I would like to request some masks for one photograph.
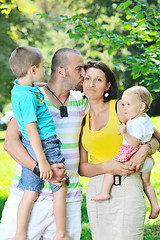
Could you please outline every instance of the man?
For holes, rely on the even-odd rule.
[[[83,68],[83,59],[79,52],[72,49],[64,48],[59,50],[54,54],[51,65],[51,77],[47,85],[43,87],[42,91],[45,97],[49,109],[52,115],[56,127],[57,137],[61,140],[62,144],[61,150],[66,160],[66,170],[70,180],[66,199],[67,205],[67,232],[69,237],[73,240],[80,240],[81,230],[81,211],[82,191],[78,176],[79,152],[78,144],[81,125],[83,117],[87,111],[88,105],[87,101],[83,99],[79,91],[69,91],[72,90],[80,90],[85,72]],[[23,193],[17,187],[18,181],[20,177],[21,168],[20,164],[28,168],[36,173],[38,169],[37,163],[30,157],[20,141],[21,135],[15,118],[12,118],[7,131],[4,147],[7,152],[18,162],[15,175],[12,181],[11,192],[4,209],[1,224],[0,235],[2,240],[6,240],[10,239],[14,236],[16,227],[16,220],[17,208],[20,200]],[[52,240],[55,232],[55,222],[52,207],[52,195],[47,183],[46,183],[37,201],[35,202],[29,222],[27,239],[32,240],[38,240],[41,238],[48,240]],[[113,163],[111,159],[108,163],[104,163],[104,172],[111,172],[114,174],[126,175],[132,172],[132,167],[119,163]],[[61,184],[66,173],[63,165],[53,164],[53,177],[52,182]],[[145,157],[143,153],[142,162],[137,166],[141,167]]]

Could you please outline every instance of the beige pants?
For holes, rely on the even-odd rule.
[[[90,225],[93,240],[143,240],[144,220],[145,222],[146,205],[143,190],[141,178],[139,173],[135,173],[126,177],[122,177],[122,182],[120,186],[113,186],[111,192],[111,196],[110,200],[96,202],[89,200],[94,196],[100,191],[102,184],[103,179],[103,175],[95,176],[97,177],[90,178],[86,196],[87,200],[87,207]]]

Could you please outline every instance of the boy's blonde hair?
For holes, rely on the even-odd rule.
[[[39,67],[39,65],[43,57],[42,52],[38,49],[33,47],[29,47],[23,46],[15,49],[12,53],[9,60],[10,67],[14,75],[18,78],[19,78],[23,77],[27,75],[28,69],[34,65],[37,67]]]
[[[153,100],[151,95],[149,91],[143,86],[134,86],[130,88],[129,88],[124,91],[125,94],[130,94],[137,95],[137,96],[140,100],[140,101],[145,103],[145,107],[144,112],[147,112],[148,111]]]

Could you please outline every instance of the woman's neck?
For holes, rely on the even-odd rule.
[[[94,101],[89,101],[90,108],[89,113],[90,111],[90,116],[94,116],[98,115],[104,111],[106,110],[106,108],[109,104],[109,102],[97,101],[92,100]]]

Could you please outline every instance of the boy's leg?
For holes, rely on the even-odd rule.
[[[96,201],[106,200],[110,199],[110,191],[114,181],[113,176],[114,175],[108,174],[104,174],[104,176],[102,186],[100,193],[96,195],[97,196],[91,198],[91,200]]]
[[[54,237],[53,240],[60,240],[65,239],[63,240],[67,240],[71,239],[67,236],[66,229],[66,200],[67,186],[65,182],[61,185],[63,186],[56,192],[54,192],[54,200],[53,209],[55,218],[56,226],[56,232]]]
[[[150,183],[150,180],[151,172],[145,173],[146,172],[142,172],[142,178],[144,190],[145,193],[150,202],[151,206],[151,212],[149,217],[150,219],[154,219],[158,217],[160,209],[158,203],[156,196],[155,190],[154,189]]]
[[[26,240],[27,238],[27,229],[30,216],[31,211],[34,203],[36,199],[37,199],[39,194],[38,192],[30,191],[25,190],[22,198],[19,204],[17,214],[17,228],[15,236],[14,235],[13,240]]]

